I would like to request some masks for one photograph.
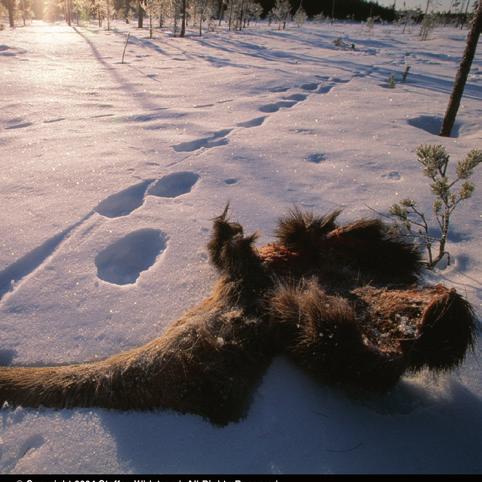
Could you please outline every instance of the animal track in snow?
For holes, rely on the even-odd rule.
[[[279,101],[261,106],[259,109],[259,111],[267,113],[274,113],[278,111],[283,108],[290,108],[303,101],[306,100],[309,94],[299,93],[295,93],[282,97]],[[303,84],[301,88],[306,91],[313,91],[317,89],[320,85],[320,83],[311,83],[307,84]]]
[[[381,177],[388,180],[397,181],[401,179],[401,176],[399,172],[395,171],[390,171],[390,172],[383,174]]]
[[[114,284],[121,285],[132,284],[136,282],[142,272],[150,268],[155,262],[158,256],[166,249],[167,241],[167,237],[162,231],[154,229],[142,229],[133,232],[121,238],[105,248],[96,256],[95,261],[97,269],[97,276],[104,281]]]
[[[316,90],[319,86],[319,83],[305,83],[300,86],[300,88],[306,91],[312,91]]]
[[[325,160],[326,160],[326,158],[325,154],[321,153],[315,153],[308,155],[306,158],[305,157],[306,161],[317,164]]]
[[[233,185],[238,183],[239,181],[238,179],[234,178],[229,178],[224,180],[224,183],[228,185]]]
[[[296,101],[298,102],[306,100],[307,96],[306,94],[302,94],[298,93],[299,94],[293,94],[286,97],[283,99],[288,100]]]
[[[94,210],[101,215],[111,218],[119,217],[128,215],[143,204],[146,191],[149,185],[155,180],[149,179],[114,194],[101,201]]]
[[[110,196],[99,203],[96,208],[81,219],[61,232],[54,235],[35,248],[0,271],[0,300],[6,295],[14,290],[19,282],[33,273],[58,251],[63,242],[73,235],[76,229],[91,217],[94,212],[109,218],[115,218],[128,215],[143,205],[146,195],[150,195],[173,198],[190,192],[195,183],[199,180],[200,175],[187,171],[169,174],[156,181],[152,179],[145,180]]]
[[[276,113],[281,109],[292,108],[297,104],[306,100],[311,92],[323,93],[327,92],[336,85],[340,83],[344,83],[350,81],[336,78],[329,78],[330,83],[324,86],[322,82],[306,83],[301,85],[301,89],[310,93],[296,93],[284,96],[278,101],[260,106],[258,111],[269,114]],[[173,145],[173,149],[177,152],[192,152],[204,148],[210,148],[225,145],[229,143],[227,136],[234,130],[232,128],[225,129],[215,132],[208,136]],[[234,127],[243,128],[251,128],[260,126],[264,123],[268,116],[261,116],[246,121],[240,122]],[[290,88],[279,88],[271,89],[270,92],[288,92]],[[197,105],[193,107],[204,107],[209,105]]]
[[[270,92],[277,93],[281,92],[285,92],[289,90],[289,87],[280,86],[278,87],[273,87],[270,91]]]
[[[148,179],[127,188],[119,192],[109,196],[98,204],[94,211],[103,216],[110,218],[115,218],[129,215],[144,204],[146,194],[150,195],[173,198],[190,192],[195,183],[199,180],[199,175],[189,171],[177,172],[164,176],[158,180],[152,179]]]
[[[297,104],[298,102],[296,101],[282,100],[275,103],[267,104],[259,108],[259,111],[266,113],[273,113],[277,112],[282,108],[290,108]]]
[[[166,175],[156,182],[150,185],[147,191],[147,195],[152,195],[160,197],[166,197],[173,198],[190,192],[193,187],[199,179],[199,175],[189,171],[182,172],[178,172]]]
[[[248,128],[257,127],[262,125],[266,119],[266,116],[262,116],[247,121],[241,122],[237,124],[237,127]]]
[[[326,83],[320,83],[319,86],[318,90],[316,92],[320,94],[324,94],[328,93],[335,87],[341,84],[344,84],[349,82],[353,79],[346,79],[334,78],[330,77]]]
[[[226,145],[228,143],[228,139],[226,137],[233,129],[225,129],[216,132],[206,137],[173,145],[173,149],[177,152],[190,152],[198,150],[202,148],[210,148],[222,145]]]

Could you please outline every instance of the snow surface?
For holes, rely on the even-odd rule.
[[[446,107],[454,75],[464,47],[465,32],[449,28],[437,29],[426,43],[418,41],[416,30],[402,34],[400,27],[377,25],[372,33],[357,24],[311,25],[279,32],[263,24],[240,33],[217,32],[180,39],[162,31],[149,41],[147,33],[118,22],[110,33],[91,25],[77,28],[36,22],[31,26],[0,32],[0,147],[1,151],[0,228],[0,363],[16,365],[79,362],[104,357],[151,340],[184,311],[206,295],[215,276],[207,262],[206,243],[212,220],[230,200],[233,214],[249,231],[260,230],[260,244],[270,240],[277,218],[294,204],[320,212],[342,207],[344,221],[386,210],[404,196],[414,197],[429,211],[432,197],[414,157],[420,143],[443,143],[456,161],[472,148],[482,148],[482,55],[477,54],[461,106],[454,138],[442,139],[435,135]],[[122,412],[97,409],[60,410],[7,408],[0,410],[0,472],[211,472],[328,473],[351,472],[482,472],[482,387],[478,347],[458,372],[437,378],[425,374],[405,379],[387,396],[358,400],[311,381],[284,359],[275,360],[258,390],[247,419],[219,429],[198,417],[167,412]],[[426,278],[455,287],[481,311],[482,260],[480,253],[482,175],[475,173],[476,193],[455,215],[449,247],[454,263]],[[339,36],[356,50],[337,48],[332,42]],[[131,34],[124,65],[120,61],[128,29]],[[399,82],[406,63],[412,66],[406,83]],[[386,88],[391,73],[398,80],[395,89]]]

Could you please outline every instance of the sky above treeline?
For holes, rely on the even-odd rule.
[[[426,4],[427,0],[382,0],[378,0],[378,4],[386,6],[392,6],[395,1],[397,9],[403,9],[403,5],[405,4],[407,8],[414,8],[419,7],[425,12]],[[451,6],[453,2],[452,0],[431,0],[429,10],[442,11],[447,11]],[[464,12],[466,0],[459,0],[463,4]],[[456,9],[460,10],[460,4]],[[472,0],[471,5],[474,1]]]

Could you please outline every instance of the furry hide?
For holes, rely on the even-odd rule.
[[[102,407],[118,409],[170,409],[198,414],[220,425],[240,419],[246,414],[253,391],[274,356],[285,354],[320,382],[379,391],[391,388],[407,370],[449,370],[459,365],[474,341],[475,319],[469,304],[457,293],[440,285],[433,287],[413,287],[420,268],[420,257],[414,247],[401,241],[379,220],[362,220],[340,227],[336,224],[337,211],[321,217],[295,209],[279,221],[277,241],[259,249],[255,247],[256,235],[245,236],[241,224],[229,222],[227,209],[214,220],[212,235],[208,245],[211,263],[219,271],[219,278],[210,297],[180,318],[162,336],[143,346],[98,362],[44,368],[0,367],[0,402],[35,407]]]

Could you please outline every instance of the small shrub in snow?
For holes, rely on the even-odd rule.
[[[307,19],[307,15],[304,9],[300,6],[296,12],[293,18],[293,19],[299,28],[300,27],[304,24]]]
[[[279,24],[278,25],[278,30],[285,29],[287,21],[291,11],[291,5],[289,0],[276,0],[275,4],[271,12],[274,18],[278,20]]]
[[[417,150],[417,160],[422,166],[424,175],[430,179],[430,185],[434,198],[432,210],[432,219],[435,223],[435,229],[430,224],[431,219],[419,209],[416,202],[411,199],[405,199],[391,207],[390,213],[396,220],[398,224],[416,238],[426,250],[428,255],[427,266],[432,269],[446,256],[450,265],[450,256],[446,249],[451,217],[454,211],[461,202],[471,197],[475,187],[473,183],[469,180],[474,170],[482,161],[482,150],[472,149],[465,158],[457,163],[454,178],[449,180],[448,173],[449,157],[443,145],[420,145]]]
[[[430,15],[425,15],[421,24],[421,28],[419,34],[421,40],[424,41],[428,39],[429,35],[433,30],[435,28],[436,22],[435,18],[434,16],[429,14]]]
[[[388,79],[387,82],[387,86],[390,88],[395,88],[396,84],[395,78],[393,74],[391,74]]]

